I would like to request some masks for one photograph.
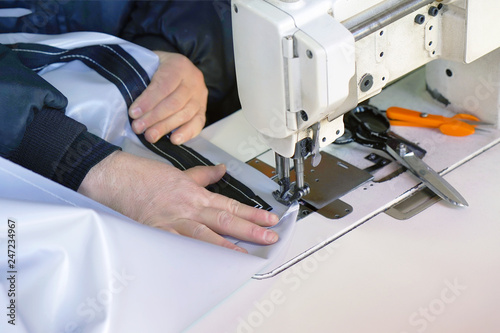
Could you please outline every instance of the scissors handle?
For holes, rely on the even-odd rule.
[[[466,136],[475,133],[475,126],[460,120],[473,121],[478,121],[479,119],[475,116],[464,114],[458,114],[451,118],[438,115],[434,115],[397,107],[391,107],[386,110],[386,114],[390,121],[391,125],[400,126],[429,127],[427,128],[439,128],[442,133],[451,136]]]

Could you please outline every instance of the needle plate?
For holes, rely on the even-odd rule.
[[[318,210],[338,199],[347,193],[365,183],[374,177],[368,172],[358,168],[330,154],[321,152],[322,158],[321,163],[316,167],[312,167],[310,158],[305,161],[305,169],[304,176],[305,182],[310,186],[311,192],[302,199]],[[275,171],[273,167],[258,159],[253,159],[247,163],[271,178],[275,176]],[[295,173],[292,173],[293,178]]]

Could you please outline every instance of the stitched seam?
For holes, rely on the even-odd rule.
[[[44,65],[36,68],[31,69],[36,72],[37,72],[47,67],[48,67],[48,65]]]
[[[255,203],[254,207],[261,208],[263,207],[259,202],[245,194],[245,193],[224,179],[222,178],[221,180],[239,192],[250,201]],[[153,144],[151,144],[152,146],[163,154],[169,157],[174,160],[186,170],[186,167],[176,159],[162,150],[158,147]],[[181,146],[178,146],[187,152],[189,153],[203,164],[203,165],[208,166],[205,162],[188,150]]]
[[[188,169],[185,166],[172,156],[165,152],[155,145],[151,143],[152,148],[153,147],[160,152],[171,159],[175,161],[185,170]]]
[[[37,50],[27,49],[12,49],[12,51],[21,52],[25,52],[38,53],[50,55],[59,55],[64,54],[70,51],[71,50],[66,50],[59,52],[50,52]]]
[[[242,191],[224,179],[222,178],[221,180],[239,192],[248,199],[253,202],[260,207],[262,207],[262,205],[252,198],[247,195]],[[197,156],[194,154],[189,150],[182,146],[178,146],[181,148],[199,161],[206,166],[208,166],[206,163]]]
[[[128,88],[125,83],[121,80],[121,78],[116,75],[105,68],[97,62],[94,60],[86,56],[82,55],[69,55],[61,57],[61,59],[70,58],[82,58],[92,62],[93,63],[111,75],[121,82],[128,94],[131,100],[133,100],[133,98]]]
[[[147,87],[147,85],[140,74],[137,70],[133,65],[129,63],[130,62],[112,48],[107,45],[99,45],[102,47],[106,48],[110,50],[117,55],[130,67],[131,67],[140,79],[145,87]]]

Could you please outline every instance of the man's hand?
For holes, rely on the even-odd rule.
[[[170,138],[171,142],[175,144],[181,144],[198,135],[203,128],[206,120],[206,111],[208,92],[202,72],[186,57],[180,54],[159,51],[155,51],[160,60],[160,64],[149,85],[146,89],[134,102],[129,109],[129,115],[133,119],[132,128],[136,134],[144,133],[147,141],[154,143],[161,137],[177,128]]]
[[[139,222],[169,231],[240,251],[247,252],[219,235],[228,235],[243,240],[260,244],[272,244],[278,240],[278,235],[273,231],[265,228],[276,224],[279,220],[276,215],[263,210],[244,205],[232,199],[208,191],[204,187],[219,180],[225,174],[225,167],[221,165],[212,167],[195,167],[184,172],[164,163],[132,155],[119,151],[110,155],[90,170],[79,188],[79,192]]]

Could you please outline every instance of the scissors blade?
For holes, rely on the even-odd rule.
[[[468,124],[476,126],[476,125],[481,126],[492,126],[493,124],[489,122],[481,121],[470,120],[466,119],[459,118],[455,119],[458,120],[462,122],[464,122]]]
[[[459,192],[435,171],[418,157],[411,151],[402,154],[388,146],[388,152],[409,170],[422,180],[425,185],[444,200],[454,205],[463,207],[468,206],[467,202]]]

